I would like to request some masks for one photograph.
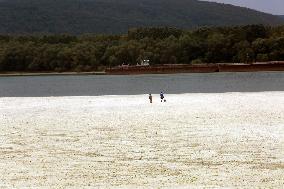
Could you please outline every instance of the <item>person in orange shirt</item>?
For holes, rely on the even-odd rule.
[[[152,95],[150,93],[149,96],[150,103],[152,103]]]

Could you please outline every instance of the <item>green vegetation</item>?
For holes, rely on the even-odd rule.
[[[255,24],[274,25],[283,24],[284,20],[279,17],[245,8],[235,6],[195,0],[0,0],[0,33],[5,34],[59,34],[66,33],[74,35],[87,33],[106,34],[121,34],[127,32],[129,28],[140,27],[175,27],[183,29],[191,29],[203,26],[230,26]]]
[[[228,62],[246,62],[276,60],[284,60],[284,26],[273,27],[269,27],[261,25],[251,25],[247,26],[230,27],[202,28],[190,31],[171,28],[141,28],[129,30],[128,35],[92,35],[94,34],[76,36],[68,35],[28,35],[14,36],[4,35],[0,36],[0,72],[17,71],[25,72],[56,71],[60,72],[67,71],[91,71],[102,70],[106,67],[120,65],[123,63],[135,64],[143,59],[149,59],[152,65],[159,64],[172,64],[181,63],[186,64]]]

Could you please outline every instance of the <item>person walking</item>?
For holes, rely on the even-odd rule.
[[[161,102],[166,102],[164,95],[163,91],[162,93],[161,91],[160,96]]]
[[[152,95],[150,93],[149,96],[150,103],[152,103]]]

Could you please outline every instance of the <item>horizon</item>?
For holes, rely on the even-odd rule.
[[[244,7],[267,13],[275,15],[284,15],[284,1],[282,0],[273,0],[269,1],[265,0],[201,0],[199,1],[204,1],[221,3]]]

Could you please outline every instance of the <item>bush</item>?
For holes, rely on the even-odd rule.
[[[204,62],[200,59],[194,59],[196,60],[192,60],[191,63],[192,64],[202,64]]]
[[[269,60],[269,58],[267,54],[257,54],[256,61],[263,62],[265,62]]]

